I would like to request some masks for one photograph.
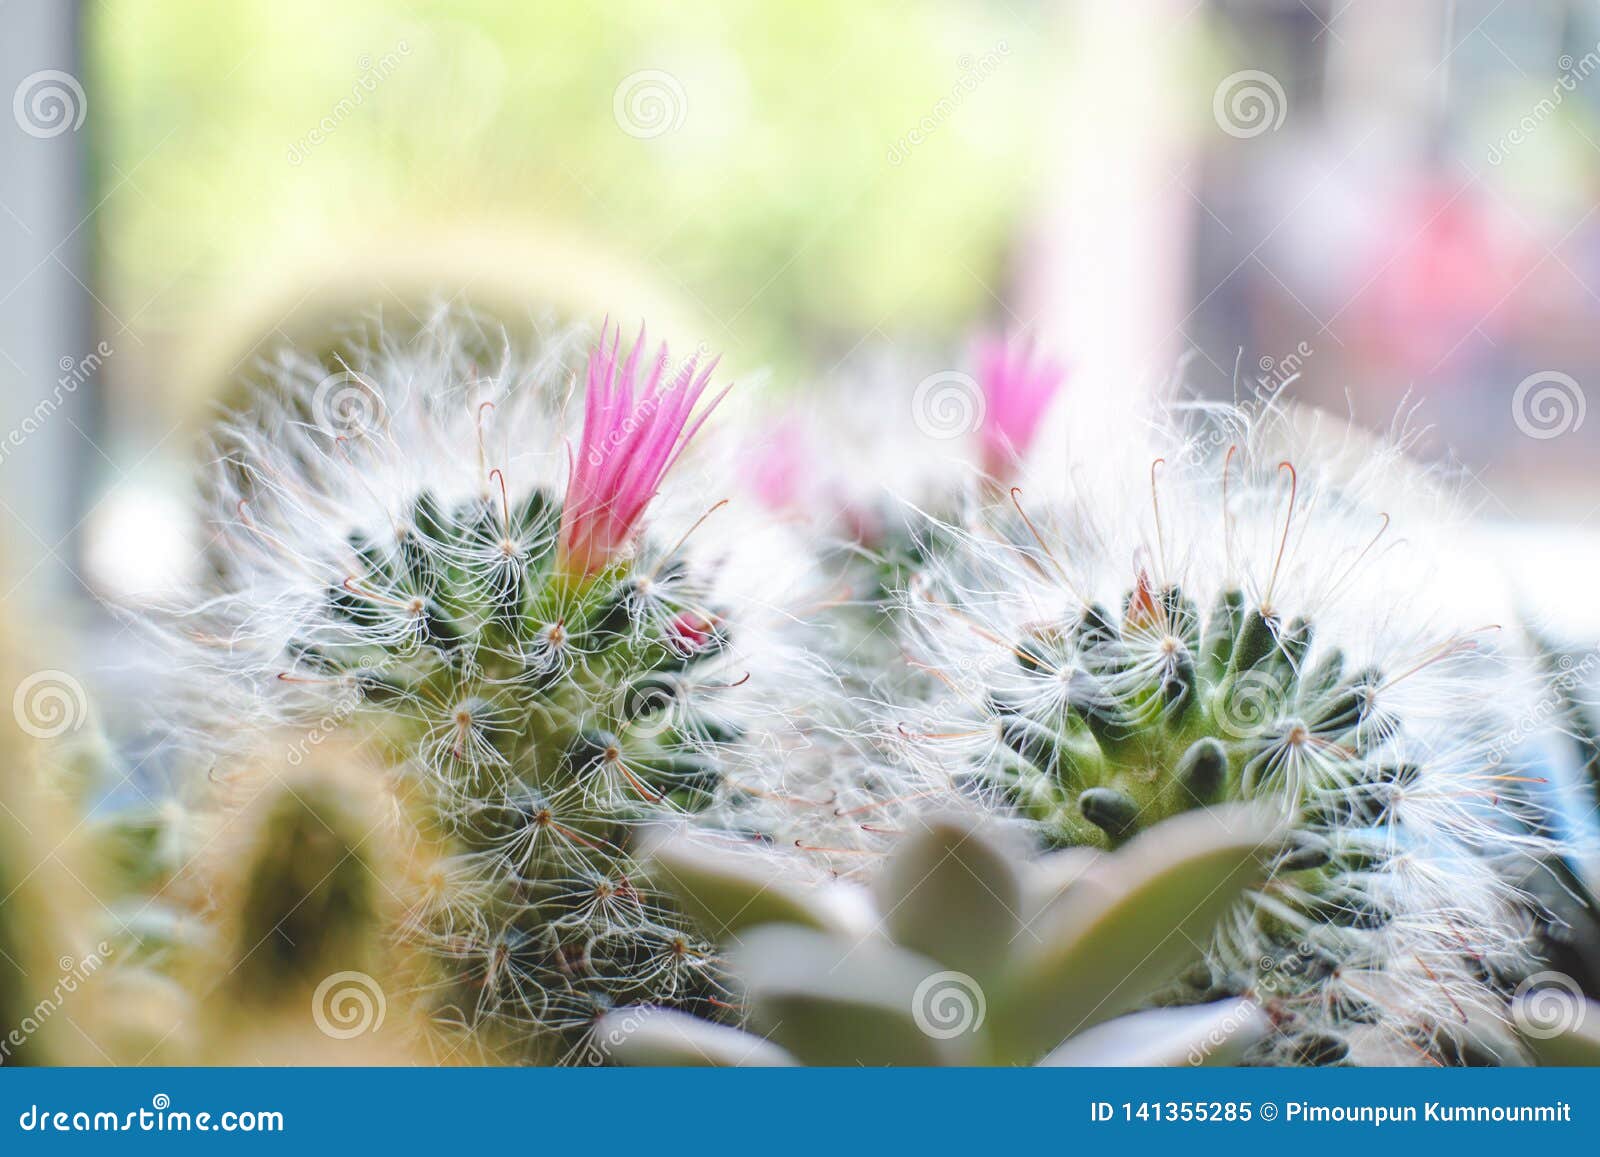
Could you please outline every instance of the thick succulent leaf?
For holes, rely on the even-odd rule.
[[[1216,1066],[1236,1064],[1248,1048],[1266,1035],[1270,1028],[1270,1019],[1261,1007],[1246,999],[1230,999],[1192,1007],[1154,1009],[1133,1013],[1095,1026],[1069,1040],[1047,1055],[1040,1065],[1048,1067],[1145,1067]]]
[[[897,943],[980,979],[991,977],[1012,950],[1022,917],[1023,892],[1018,863],[994,836],[964,816],[936,817],[903,839],[873,884],[888,935]]]
[[[1027,867],[1024,876],[1023,922],[1031,928],[1041,927],[1044,921],[1052,920],[1059,907],[1072,890],[1082,881],[1103,854],[1097,848],[1075,847],[1055,851],[1041,857]]]
[[[1451,1026],[1455,1047],[1451,1062],[1474,1067],[1525,1067],[1533,1062],[1524,1048],[1513,1023],[1508,1022],[1504,1003],[1487,990],[1473,997],[1459,992],[1455,998],[1463,1010]]]
[[[648,1007],[636,1007],[610,1012],[595,1025],[591,1035],[592,1046],[602,1059],[629,1066],[711,1067],[793,1067],[795,1059],[779,1047],[752,1033],[711,1023],[682,1012]]]
[[[1266,875],[1265,863],[1281,841],[1279,826],[1265,811],[1246,804],[1193,811],[1159,823],[1131,841],[1122,850],[1097,862],[1066,896],[1052,917],[1022,932],[1020,952],[995,1024],[1005,1060],[1030,1062],[1077,1033],[1128,1010],[1191,963],[1210,941],[1220,919]]]
[[[1600,1003],[1571,994],[1537,989],[1520,998],[1513,1004],[1512,1019],[1526,1045],[1541,1066],[1600,1066]]]
[[[945,971],[941,964],[875,937],[865,939],[774,925],[750,930],[732,955],[734,973],[742,979],[752,1023],[804,1064],[817,1066],[956,1065],[974,1053],[987,1012],[987,995],[966,976]]]
[[[839,923],[826,901],[823,887],[806,891],[779,877],[779,867],[760,855],[712,846],[679,833],[659,841],[648,853],[652,881],[675,898],[681,911],[710,937],[722,943],[733,943],[745,930],[768,923],[793,924],[816,929],[836,929]]]

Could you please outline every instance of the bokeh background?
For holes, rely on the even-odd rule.
[[[8,0],[0,9],[0,222],[0,538],[7,545],[6,590],[107,651],[126,639],[100,603],[157,592],[194,565],[196,534],[184,499],[205,417],[286,340],[322,341],[318,326],[354,307],[402,326],[432,299],[458,299],[533,324],[647,315],[771,390],[805,394],[886,357],[912,381],[952,363],[975,327],[1027,330],[1072,366],[1072,420],[1114,422],[1141,393],[1173,384],[1216,397],[1253,385],[1332,407],[1380,429],[1403,413],[1429,430],[1418,451],[1457,464],[1532,612],[1579,632],[1595,629],[1594,602],[1573,595],[1600,566],[1600,416],[1585,416],[1600,370],[1600,4],[1591,0],[958,0],[532,4],[515,0]]]

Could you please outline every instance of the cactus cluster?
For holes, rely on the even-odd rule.
[[[1271,802],[1293,826],[1272,876],[1219,935],[1216,952],[1167,998],[1181,1002],[1249,992],[1265,1002],[1284,1027],[1263,1045],[1262,1059],[1327,1064],[1356,1055],[1452,1057],[1515,1050],[1488,1014],[1530,966],[1528,904],[1512,862],[1533,862],[1542,842],[1519,822],[1518,784],[1531,778],[1499,741],[1535,685],[1488,642],[1494,631],[1429,621],[1431,607],[1406,615],[1394,601],[1417,574],[1385,540],[1393,516],[1367,503],[1362,473],[1341,475],[1332,460],[1282,444],[1282,420],[1225,424],[1199,442],[1172,439],[1136,469],[1133,504],[1102,493],[1033,499],[1021,486],[976,526],[944,528],[948,545],[904,591],[912,663],[928,673],[923,696],[887,706],[910,761],[936,768],[1001,811],[1028,819],[1048,846],[1116,847],[1165,818],[1229,801]]]
[[[320,382],[289,382],[222,431],[211,499],[222,547],[214,581],[164,617],[209,717],[188,720],[215,751],[233,730],[297,727],[303,749],[335,733],[359,735],[401,773],[400,807],[434,858],[411,885],[397,933],[435,960],[437,977],[422,995],[450,1050],[468,1040],[482,1055],[521,1060],[557,1060],[606,1009],[646,995],[697,1010],[718,1008],[722,983],[712,954],[640,880],[629,849],[641,821],[696,812],[719,784],[721,755],[740,743],[739,688],[751,675],[734,650],[740,624],[719,593],[715,568],[642,527],[647,505],[711,407],[697,407],[714,367],[649,353],[643,332],[625,355],[618,334],[604,335],[587,359],[584,419],[574,448],[562,447],[562,348],[529,365],[507,351],[496,371],[484,372],[453,343],[447,327],[422,344],[382,349],[370,363]]]
[[[1231,1063],[1272,1028],[1264,1011],[1250,1000],[1224,999],[1203,1008],[1135,1010],[1182,969],[1236,899],[1263,879],[1277,838],[1271,816],[1237,807],[1173,820],[1113,855],[1066,851],[1033,863],[1016,854],[992,825],[933,814],[898,846],[867,887],[844,884],[804,892],[785,883],[764,860],[680,836],[656,850],[651,868],[733,958],[749,1019],[744,1029],[712,1025],[669,1010],[643,1006],[612,1013],[595,1030],[593,1047],[619,1063],[714,1065],[1167,1065]]]
[[[0,950],[33,961],[21,983],[0,975],[0,1014],[17,1019],[51,964],[102,942],[117,964],[73,1014],[116,1063],[433,1062],[806,1064],[1455,1063],[1593,1058],[1593,1006],[1551,1001],[1534,983],[1558,946],[1582,953],[1579,900],[1593,882],[1528,740],[1548,736],[1547,688],[1512,625],[1462,608],[1436,490],[1389,444],[1343,441],[1272,404],[1152,423],[1145,435],[1066,431],[1068,470],[1041,469],[1035,441],[1061,371],[1018,345],[982,345],[971,385],[973,462],[847,535],[846,594],[789,577],[826,564],[840,524],[806,472],[785,502],[808,508],[774,564],[722,482],[694,486],[715,366],[605,329],[587,350],[569,333],[519,351],[448,314],[343,362],[281,360],[267,389],[219,428],[203,491],[212,539],[192,589],[139,615],[166,678],[180,789],[80,825],[92,898],[41,888],[36,841],[8,830],[31,803],[0,784]],[[81,1060],[71,1038],[49,1025],[12,1060]],[[87,812],[89,801],[78,760],[58,786]]]

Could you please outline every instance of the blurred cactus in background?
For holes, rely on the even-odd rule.
[[[859,689],[901,670],[896,592],[925,562],[945,521],[960,521],[984,495],[1003,489],[1033,447],[1066,378],[1063,368],[1025,336],[980,335],[972,341],[968,361],[975,374],[948,368],[916,380],[904,358],[877,357],[843,385],[774,414],[747,415],[740,470],[744,487],[773,515],[802,529],[832,583],[822,627],[815,635],[828,650],[831,669]]]
[[[86,1063],[82,1042],[70,1024],[71,1010],[57,1016],[80,989],[76,961],[92,959],[97,970],[101,954],[91,939],[92,922],[89,909],[93,901],[61,866],[58,857],[68,854],[58,842],[69,830],[37,797],[29,799],[18,773],[27,763],[8,719],[4,743],[7,769],[0,796],[0,1061],[7,1065]],[[82,1017],[89,997],[86,993],[75,1013]]]
[[[448,319],[416,341],[382,347],[368,363],[321,380],[288,380],[221,431],[209,503],[224,547],[212,584],[159,617],[186,670],[192,736],[226,768],[234,736],[284,725],[306,729],[305,748],[345,730],[374,743],[400,775],[401,804],[439,855],[404,888],[403,940],[433,960],[440,977],[421,992],[445,1055],[528,1061],[561,1060],[594,1020],[615,1005],[644,999],[712,1013],[725,1005],[714,955],[640,880],[630,850],[637,823],[699,810],[719,783],[719,759],[741,741],[751,654],[770,660],[753,624],[727,603],[716,561],[697,561],[687,515],[673,529],[676,546],[644,533],[646,509],[717,399],[700,406],[714,367],[695,356],[674,367],[641,336],[626,353],[612,331],[589,353],[577,444],[562,445],[569,342],[547,345],[530,364],[506,349],[491,369],[463,350]],[[273,849],[272,889],[292,886],[304,871],[292,849],[342,861],[341,846],[291,809]],[[370,890],[350,864],[311,890],[327,914],[365,908]],[[284,903],[278,892],[245,890],[243,905],[263,925]]]
[[[139,985],[140,970],[127,959],[119,914],[108,904],[118,888],[95,827],[81,815],[104,773],[105,746],[95,727],[86,690],[70,672],[52,668],[30,671],[9,637],[0,640],[0,683],[10,707],[0,724],[0,1065],[88,1065],[137,1061],[143,1057],[133,1025],[142,1009],[127,1007],[128,993]]]
[[[426,846],[401,804],[396,777],[352,744],[335,740],[300,758],[290,736],[274,735],[253,754],[231,761],[228,775],[213,778],[192,819],[204,840],[165,892],[197,929],[171,952],[169,970],[192,996],[195,1011],[184,1026],[189,1053],[209,1064],[415,1064],[425,1058],[424,1023],[406,994],[425,986],[433,975],[407,952],[395,930],[402,917],[405,883]]]
[[[1004,812],[1029,819],[1047,845],[1116,847],[1172,815],[1233,800],[1271,801],[1294,827],[1271,878],[1223,929],[1208,960],[1165,998],[1183,1003],[1245,993],[1263,1001],[1284,1028],[1263,1044],[1260,1059],[1297,1063],[1515,1057],[1503,998],[1532,966],[1532,906],[1521,879],[1553,846],[1526,825],[1518,787],[1532,777],[1507,741],[1539,692],[1531,665],[1489,645],[1495,628],[1458,620],[1409,591],[1436,592],[1449,575],[1430,571],[1428,514],[1407,519],[1400,544],[1387,531],[1428,492],[1391,447],[1341,444],[1334,428],[1297,435],[1291,415],[1221,411],[1195,432],[1162,433],[1144,461],[1132,457],[1051,497],[1050,481],[1024,482],[967,526],[937,525],[939,548],[903,593],[911,661],[926,674],[922,697],[889,702],[884,729],[903,736],[905,759],[943,773]]]
[[[913,694],[917,671],[906,662],[904,608],[897,594],[940,550],[945,526],[967,519],[1019,469],[1063,383],[1063,370],[1025,339],[984,336],[972,343],[977,378],[959,370],[940,371],[910,387],[902,359],[879,359],[848,388],[749,425],[739,472],[762,505],[796,528],[817,555],[829,592],[806,637],[838,694],[822,697],[803,728],[806,741],[744,761],[723,783],[709,821],[803,855],[795,870],[839,877],[864,877],[905,830],[930,812],[965,808],[972,802],[949,769],[905,758],[898,736],[868,727],[864,706],[887,694]]]
[[[877,443],[868,449],[876,469],[862,473],[859,461],[842,457],[837,468],[805,492],[796,481],[785,487],[773,486],[769,474],[758,477],[769,502],[782,508],[781,494],[813,521],[820,511],[833,513],[842,544],[863,569],[851,589],[852,597],[880,610],[893,603],[893,594],[927,558],[939,520],[960,517],[978,492],[1005,488],[1033,447],[1043,421],[1065,382],[1065,370],[1027,338],[981,335],[973,340],[970,359],[976,375],[950,369],[923,377],[908,393],[899,381],[878,382],[879,405],[895,406],[897,413],[861,416],[858,397],[849,400],[858,428],[872,433]],[[876,377],[902,376],[905,370],[878,369]],[[979,468],[976,486],[971,466]]]
[[[746,1030],[710,1024],[671,1010],[642,1006],[612,1013],[595,1029],[595,1049],[621,1063],[705,1065],[1182,1065],[1231,1063],[1272,1028],[1264,1011],[1249,1000],[1228,999],[1200,1008],[1133,1011],[1191,961],[1235,902],[1264,879],[1277,838],[1272,818],[1248,807],[1172,819],[1113,855],[1078,848],[1026,863],[985,825],[931,815],[923,830],[907,835],[867,888],[843,884],[807,892],[796,889],[780,867],[761,855],[708,844],[705,837],[679,836],[657,849],[651,872],[729,951],[749,1012]]]

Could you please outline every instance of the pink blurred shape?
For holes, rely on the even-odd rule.
[[[1038,353],[1032,339],[987,337],[977,341],[976,356],[980,386],[984,393],[985,411],[979,434],[982,467],[992,478],[1003,480],[1011,475],[1017,460],[1028,451],[1046,410],[1064,382],[1065,371],[1057,362]]]

